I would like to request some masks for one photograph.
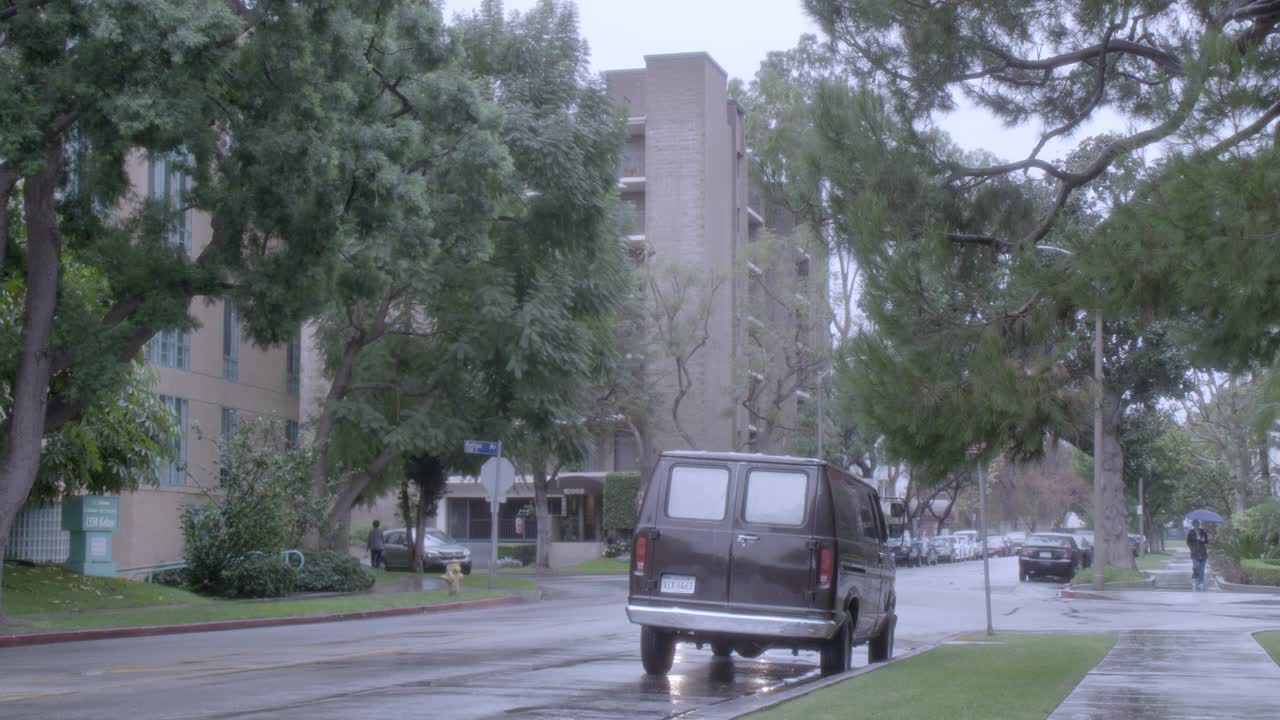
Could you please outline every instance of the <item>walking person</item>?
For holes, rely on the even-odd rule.
[[[384,567],[385,563],[383,556],[384,548],[384,537],[378,520],[374,520],[367,539],[367,547],[370,557],[370,563],[373,568],[379,568]]]
[[[1200,590],[1204,589],[1206,563],[1208,556],[1207,546],[1209,541],[1206,531],[1201,528],[1201,520],[1193,520],[1193,528],[1187,533],[1186,542],[1191,554],[1193,569],[1192,576],[1194,589]]]

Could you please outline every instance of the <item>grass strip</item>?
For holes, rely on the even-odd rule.
[[[372,573],[376,581],[375,587],[382,586],[391,586],[401,583],[411,583],[416,578],[440,579],[441,572],[428,572],[419,576],[408,572],[390,571],[366,568]],[[517,590],[535,589],[537,585],[535,581],[525,578],[507,576],[501,573],[496,573],[493,584],[494,589]],[[464,576],[463,583],[463,589],[488,589],[488,574],[486,569],[475,569],[471,575]]]
[[[1090,669],[1098,663],[1114,643],[1114,635],[1001,635],[994,638],[998,643],[980,644],[943,646],[749,716],[754,720],[871,720],[991,720],[1041,720],[1055,709]]]
[[[1277,664],[1280,664],[1280,630],[1275,630],[1271,631],[1266,631],[1255,634],[1254,637],[1270,655]]]
[[[142,608],[97,611],[74,615],[51,617],[34,616],[22,618],[29,628],[44,630],[91,629],[177,624],[215,621],[327,614],[435,604],[449,601],[506,596],[506,591],[466,591],[451,598],[445,590],[434,591],[351,595],[338,597],[252,602],[207,601],[203,604],[180,607]]]
[[[15,615],[42,613],[76,612],[176,604],[207,603],[210,599],[181,589],[112,577],[89,576],[68,572],[59,566],[49,565],[30,566],[6,563],[3,576],[3,598],[5,613]]]
[[[1139,570],[1162,570],[1166,569],[1168,562],[1173,559],[1173,553],[1169,552],[1152,552],[1137,558],[1137,566]]]
[[[1146,580],[1148,576],[1139,570],[1118,567],[1111,565],[1106,565],[1103,570],[1104,582],[1134,582]],[[1093,567],[1080,569],[1071,581],[1074,585],[1087,585],[1093,581]]]

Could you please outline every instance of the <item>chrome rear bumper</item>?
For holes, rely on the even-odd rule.
[[[834,620],[700,610],[676,607],[659,607],[629,604],[626,609],[629,620],[634,624],[701,633],[718,633],[761,637],[826,639],[834,636],[839,626]]]

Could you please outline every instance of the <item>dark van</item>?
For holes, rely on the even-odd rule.
[[[692,452],[664,452],[645,489],[634,537],[627,613],[630,621],[641,626],[641,656],[646,673],[661,675],[671,670],[676,642],[708,643],[718,657],[735,652],[753,658],[771,647],[819,649],[823,674],[841,673],[850,667],[852,647],[867,642],[870,662],[891,658],[896,621],[893,555],[885,545],[887,530],[876,490],[842,470],[815,459],[750,454]]]

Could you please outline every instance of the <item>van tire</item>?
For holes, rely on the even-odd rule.
[[[890,615],[881,632],[868,643],[868,662],[873,663],[884,662],[892,659],[897,616],[891,610]]]
[[[731,642],[722,640],[717,640],[711,642],[711,648],[714,656],[724,658],[730,656],[734,650],[734,646]]]
[[[851,667],[852,641],[851,629],[853,620],[851,619],[843,624],[834,636],[823,643],[820,652],[820,664],[822,677],[846,672]]]
[[[670,670],[674,662],[675,639],[673,633],[660,631],[649,626],[641,626],[641,654],[642,664],[647,674],[654,675],[666,675]]]

